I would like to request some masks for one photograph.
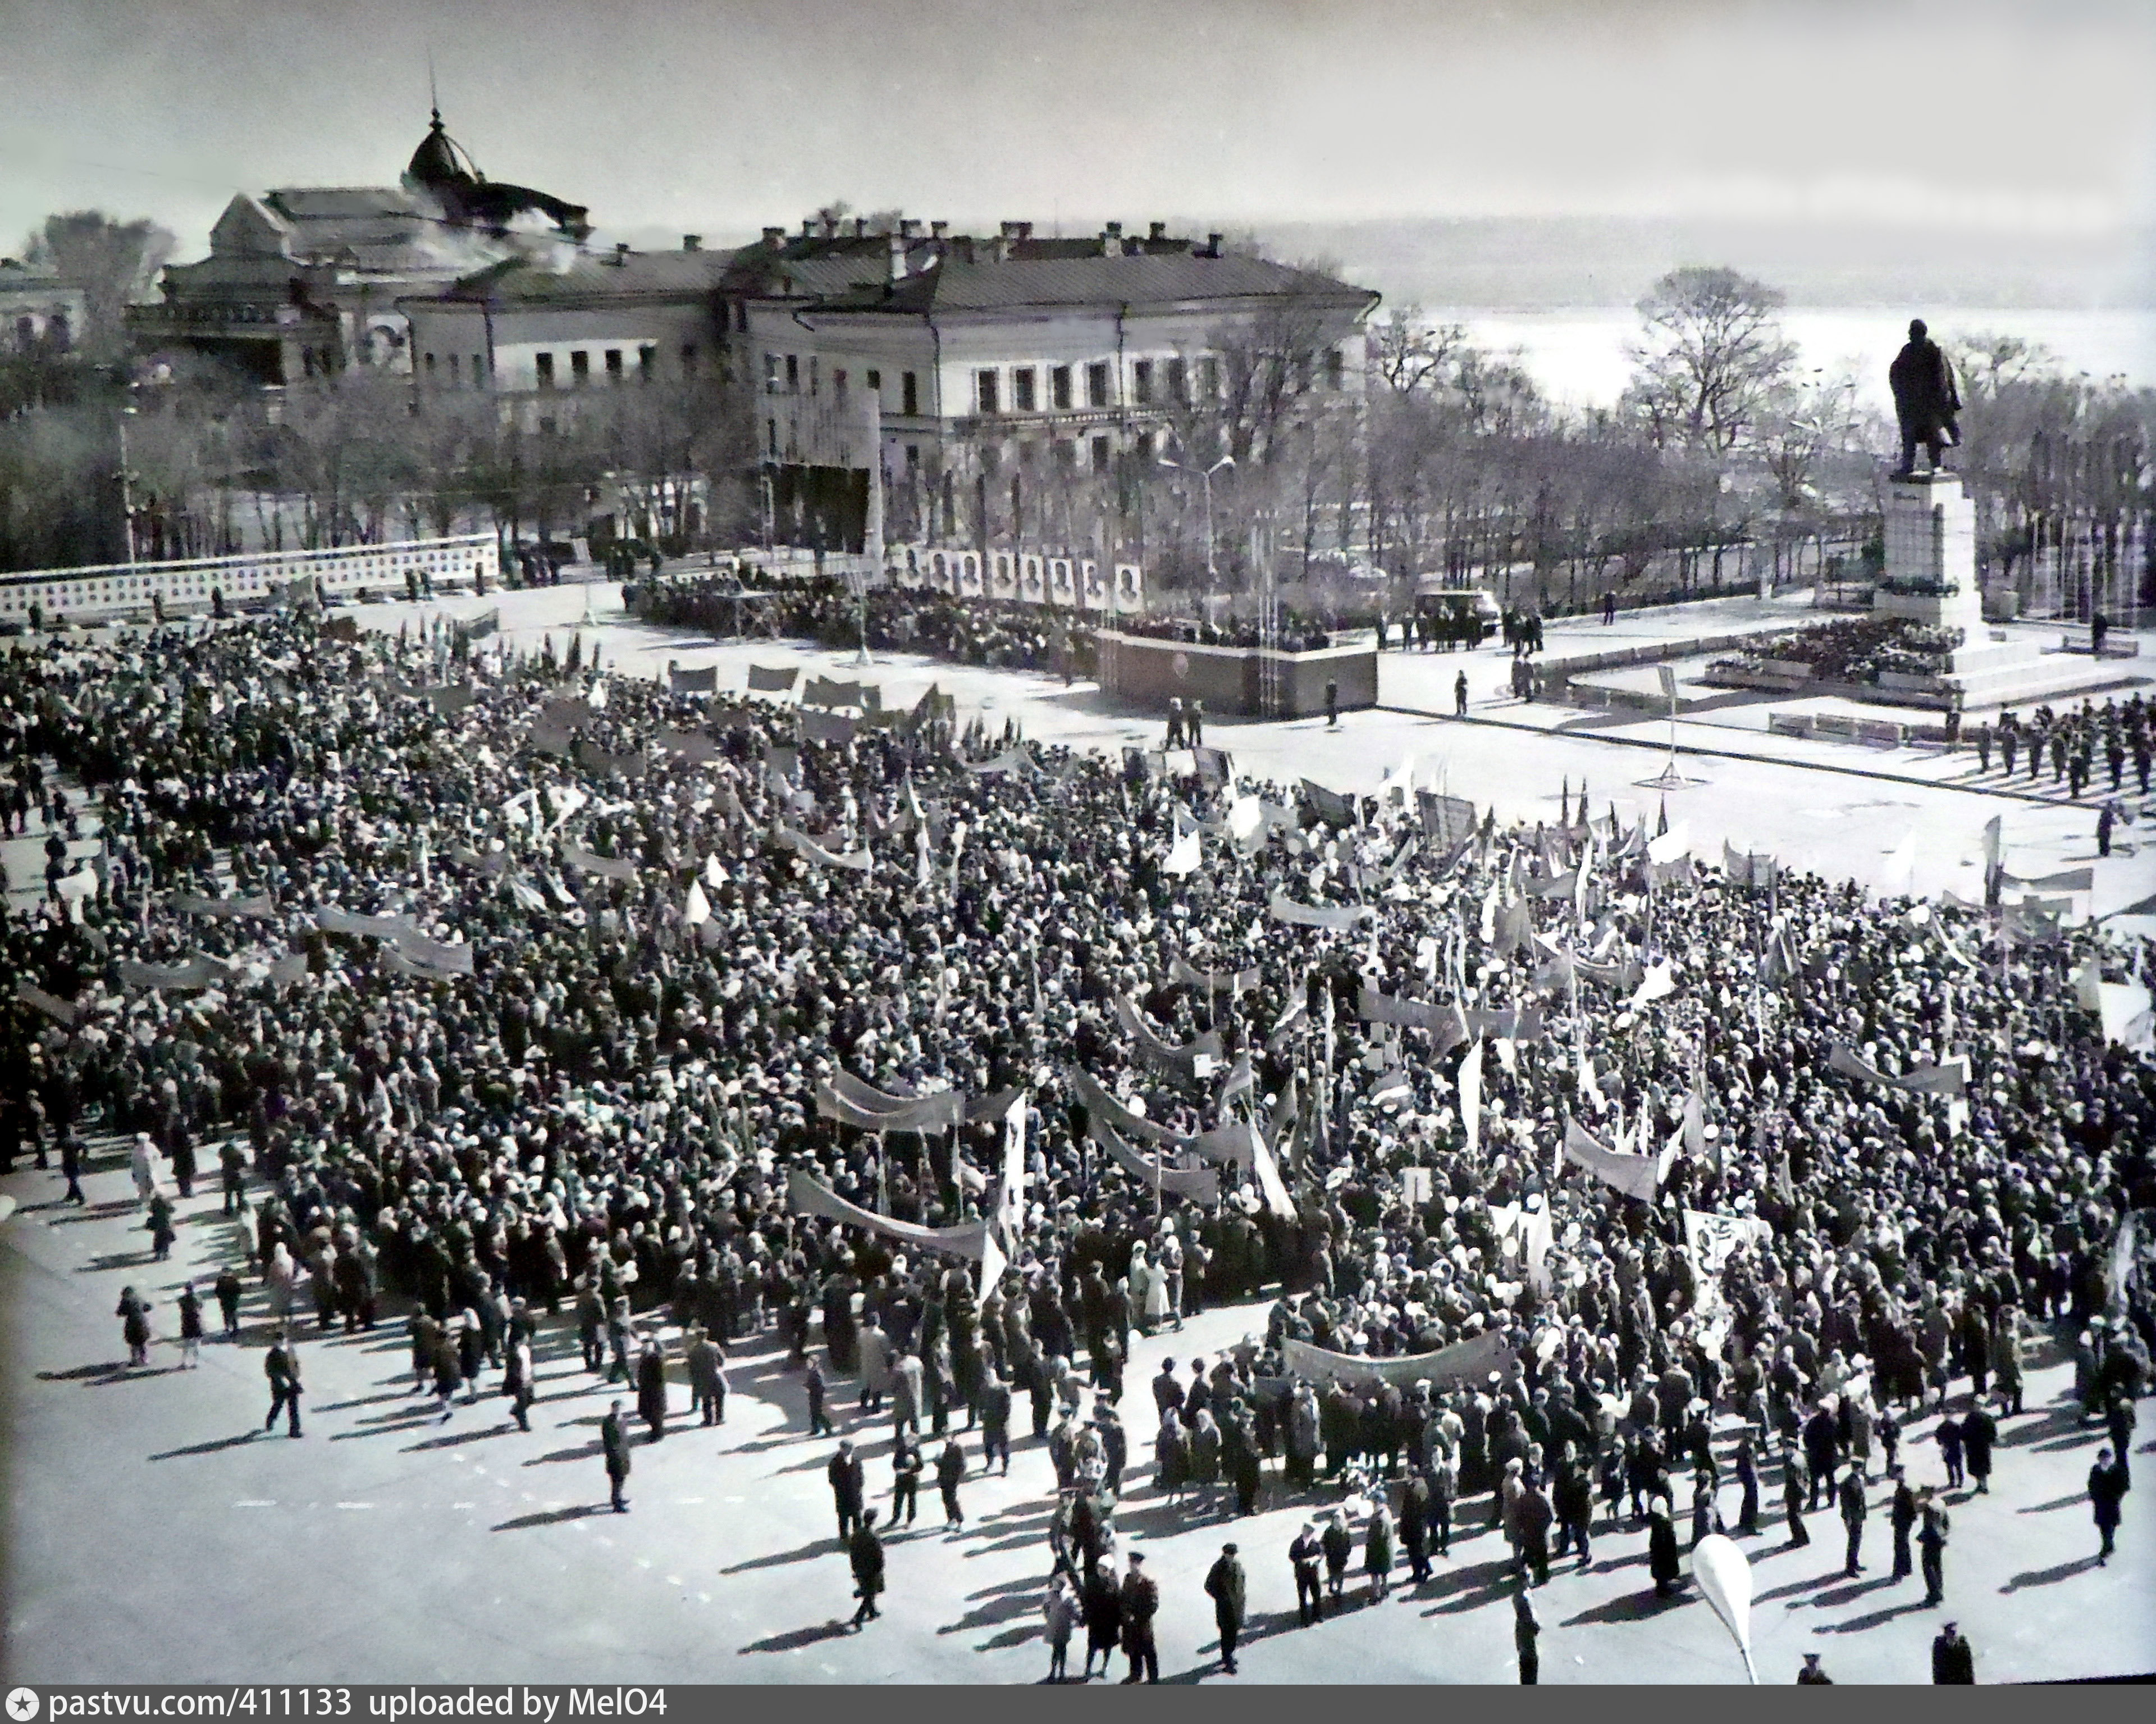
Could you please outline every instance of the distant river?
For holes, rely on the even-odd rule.
[[[1885,412],[1892,409],[1885,375],[1912,315],[1926,316],[1934,338],[1948,342],[1983,332],[2010,333],[2047,347],[2069,374],[2085,371],[2096,379],[2123,373],[2136,387],[2156,387],[2156,312],[2126,311],[1790,307],[1781,314],[1782,327],[1799,347],[1803,364],[1834,374],[1853,368],[1863,383],[1865,404]],[[1639,331],[1638,314],[1630,307],[1525,311],[1456,307],[1430,311],[1432,322],[1464,324],[1481,345],[1500,350],[1519,348],[1527,370],[1551,398],[1576,406],[1611,404],[1622,394],[1630,373],[1624,347]]]

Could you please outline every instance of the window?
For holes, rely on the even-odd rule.
[[[808,361],[808,394],[813,398],[819,394],[819,360],[818,356],[811,355]]]
[[[1139,435],[1136,440],[1135,451],[1140,466],[1152,466],[1155,450],[1153,436],[1150,432]]]
[[[698,348],[696,343],[684,343],[680,349],[680,365],[684,378],[693,377],[696,373],[698,357]]]
[[[844,403],[847,398],[849,377],[846,370],[843,368],[834,368],[833,378],[834,394],[840,402]]]
[[[917,416],[919,413],[917,374],[911,371],[902,373],[901,385],[902,392],[901,414],[906,416]]]
[[[767,353],[764,357],[765,381],[767,394],[778,394],[779,387],[781,357],[774,353]]]
[[[1333,391],[1341,391],[1344,387],[1345,355],[1342,350],[1336,347],[1328,350],[1326,355],[1326,387]]]
[[[920,445],[916,444],[906,445],[905,459],[909,472],[917,474],[921,463]]]
[[[1150,404],[1152,399],[1153,364],[1150,360],[1135,361],[1132,367],[1132,392],[1135,401],[1139,404]]]
[[[448,357],[448,369],[450,389],[454,389],[461,387],[459,356],[452,354]]]
[[[738,302],[735,308],[735,327],[737,332],[746,334],[748,331],[748,322],[747,308],[745,302]]]
[[[785,356],[786,393],[798,395],[800,387],[800,370],[798,355],[788,354]]]
[[[638,351],[639,370],[640,380],[647,383],[653,380],[655,371],[655,347],[649,345],[641,345]]]
[[[469,373],[473,388],[478,388],[483,385],[486,374],[483,356],[476,353],[470,356]]]
[[[1056,410],[1069,410],[1072,405],[1072,373],[1070,365],[1053,367],[1050,374],[1051,405]]]
[[[1105,362],[1097,362],[1086,366],[1087,404],[1089,408],[1101,409],[1111,406],[1110,365]]]
[[[991,479],[1000,472],[1002,463],[1002,453],[1000,445],[991,443],[981,446],[981,463],[983,474]]]
[[[769,456],[775,461],[779,454],[779,445],[777,422],[774,418],[767,420]]]
[[[546,415],[540,418],[538,421],[538,428],[541,435],[551,436],[557,432],[557,421],[552,415]]]
[[[1093,437],[1091,442],[1091,470],[1097,474],[1105,474],[1110,470],[1111,460],[1110,440],[1105,435]]]
[[[1188,362],[1181,357],[1167,361],[1167,385],[1169,399],[1177,404],[1189,404],[1189,383]]]
[[[624,355],[621,349],[608,349],[604,352],[604,369],[609,383],[619,385],[623,380],[624,373]]]
[[[436,355],[430,352],[424,354],[424,368],[429,378],[434,374],[437,368]]]
[[[1013,387],[1013,410],[1020,413],[1031,413],[1037,410],[1035,370],[1029,367],[1014,368],[1012,377]]]
[[[590,374],[589,355],[588,350],[572,350],[570,356],[572,387],[583,387],[588,384]]]
[[[1205,356],[1199,362],[1199,383],[1201,397],[1207,402],[1218,401],[1221,393],[1221,380],[1219,362],[1216,356]]]
[[[993,368],[977,371],[977,409],[983,416],[993,416],[999,412],[999,374]]]
[[[880,369],[871,368],[865,372],[865,384],[870,390],[880,392],[881,388],[881,378]]]
[[[1075,466],[1075,443],[1070,440],[1057,440],[1053,445],[1055,463],[1059,471],[1068,472]]]

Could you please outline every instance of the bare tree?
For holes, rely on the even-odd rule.
[[[147,295],[176,244],[173,234],[146,219],[121,223],[99,210],[83,210],[51,215],[26,241],[28,260],[52,270],[62,280],[82,289],[90,328],[82,333],[86,345],[107,353],[119,352],[125,346],[124,308],[129,303]]]
[[[1795,363],[1796,350],[1783,334],[1775,316],[1784,299],[1779,291],[1726,267],[1687,267],[1665,275],[1638,305],[1643,333],[1627,350],[1635,370],[1626,399],[1657,447],[1686,445],[1720,456],[1727,455],[1751,430],[1767,398]]]

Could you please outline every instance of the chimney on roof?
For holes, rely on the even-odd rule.
[[[625,266],[630,250],[629,245],[626,242],[616,244],[613,253],[610,260],[614,266],[619,267]]]
[[[805,239],[814,237],[815,226],[814,218],[803,218],[801,226],[801,238]]]
[[[931,237],[934,241],[941,242],[946,238],[949,225],[947,221],[936,220],[930,223]]]
[[[768,250],[776,251],[783,250],[786,237],[784,228],[774,226],[766,226],[762,230],[764,246]]]
[[[1165,239],[1167,234],[1167,223],[1160,221],[1154,221],[1149,224],[1148,239],[1152,242],[1158,242]]]
[[[701,251],[702,244],[702,235],[695,234],[683,234],[682,242],[682,250],[685,253],[693,253]]]
[[[905,280],[909,272],[906,237],[901,233],[895,232],[889,235],[887,281],[894,286]]]
[[[921,224],[917,219],[901,218],[898,224],[898,234],[906,239],[911,239],[919,236]]]
[[[857,239],[865,237],[867,231],[866,218],[856,217],[854,222],[854,237]]]
[[[1018,229],[1016,236],[1019,240],[1029,240],[1033,235],[1034,224],[1029,221],[1023,221],[1015,224]]]
[[[1118,222],[1109,222],[1106,225],[1100,239],[1102,256],[1116,256],[1122,254],[1122,224]]]
[[[993,255],[997,263],[1008,263],[1010,260],[1014,241],[1013,224],[1004,223],[999,234],[993,243]]]
[[[834,216],[826,216],[822,219],[821,224],[823,236],[827,239],[834,239],[837,237],[839,224],[839,219]]]
[[[1207,245],[1201,255],[1216,260],[1222,255],[1222,245],[1224,236],[1220,232],[1209,233]]]
[[[1019,231],[1024,224],[1014,221],[1005,220],[999,223],[999,234],[1002,238],[1008,239],[1019,237]]]

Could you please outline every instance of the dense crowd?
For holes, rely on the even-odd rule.
[[[1092,675],[1092,631],[1040,606],[880,586],[861,600],[837,576],[790,574],[775,570],[731,569],[707,573],[680,573],[624,586],[623,600],[632,615],[650,622],[726,636],[765,636],[812,640],[837,649],[865,644],[873,651],[908,651],[987,668],[1057,671],[1069,677]]]
[[[2156,1330],[2143,1279],[2113,1262],[2123,1218],[2155,1202],[2156,1061],[2109,1042],[2066,980],[2092,958],[2110,979],[2150,975],[2150,955],[2041,920],[1871,900],[1855,886],[1784,872],[1770,888],[1689,867],[1646,889],[1644,836],[1608,819],[1426,838],[1414,806],[1364,799],[1333,826],[1301,819],[1277,785],[1199,789],[1050,749],[979,773],[933,728],[801,744],[783,704],[681,696],[434,630],[337,641],[303,616],[12,652],[0,665],[0,737],[21,819],[74,778],[105,839],[93,890],[8,913],[8,967],[50,998],[9,1003],[0,1065],[0,1160],[80,1161],[88,1133],[138,1134],[138,1180],[190,1191],[208,1155],[252,1207],[254,1265],[280,1311],[371,1327],[385,1289],[413,1300],[414,1367],[449,1396],[493,1360],[524,1377],[537,1314],[573,1313],[588,1363],[648,1389],[669,1320],[709,1401],[710,1355],[776,1327],[816,1386],[844,1375],[937,1433],[1026,1397],[1059,1486],[1055,1540],[1081,1603],[1117,1571],[1114,1505],[1130,1488],[1122,1421],[1130,1335],[1277,1289],[1245,1344],[1153,1385],[1155,1486],[1252,1508],[1274,1463],[1282,1489],[1366,1490],[1368,1541],[1425,1562],[1459,1499],[1486,1493],[1529,1573],[1546,1572],[1552,1526],[1585,1541],[1594,1493],[1649,1519],[1654,1579],[1671,1582],[1682,1479],[1698,1536],[1732,1464],[1754,1520],[1758,1466],[1779,1455],[1805,1496],[1964,1379],[1974,1410],[2018,1393],[2022,1341],[2055,1326],[2093,1417],[2131,1417]],[[986,1214],[1005,1128],[994,1110],[944,1138],[855,1131],[819,1116],[817,1089],[844,1073],[890,1095],[1024,1096],[1028,1183],[1004,1234],[1004,1275],[791,1207],[793,1169],[898,1221],[952,1227]],[[1193,1136],[1247,1114],[1282,1164],[1285,1207],[1226,1167],[1217,1207],[1178,1199],[1105,1153],[1074,1072],[1168,1130]],[[1365,1021],[1365,995],[1541,1016],[1491,1047],[1471,1146],[1458,1052],[1434,1031]],[[1558,1155],[1568,1123],[1676,1152],[1653,1205],[1622,1194]],[[1291,1371],[1289,1342],[1377,1359],[1429,1354],[1495,1335],[1492,1369],[1423,1382]],[[1912,1094],[1829,1068],[1838,1042],[1889,1077],[1968,1055],[1966,1095]],[[1768,1224],[1707,1277],[1685,1248],[1685,1208]],[[828,582],[788,590],[788,627],[853,626],[851,600]],[[644,589],[644,615],[701,627],[715,583]],[[593,766],[531,745],[542,713],[567,697]],[[119,966],[202,960],[211,983],[122,987]],[[1374,919],[1335,932],[1271,918],[1277,898]],[[400,919],[416,939],[322,930],[322,910]],[[901,594],[875,626],[945,627],[950,608]],[[1032,620],[994,613],[995,653],[1047,650]],[[1171,1049],[1217,1037],[1203,1066],[1133,1039],[1132,1006]],[[1634,973],[1662,962],[1676,992],[1635,1002]],[[1163,867],[1192,822],[1206,832],[1194,872]]]

